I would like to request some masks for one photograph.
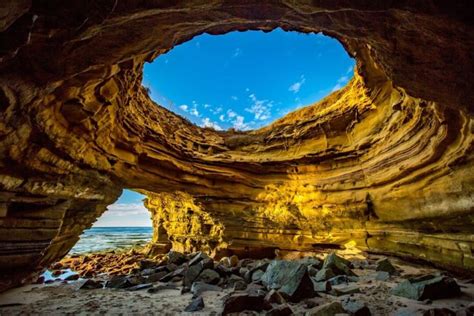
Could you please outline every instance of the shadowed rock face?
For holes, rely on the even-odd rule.
[[[124,186],[147,193],[146,207],[152,212],[155,230],[151,253],[170,246],[182,250],[232,251],[249,254],[263,249],[310,250],[322,245],[354,242],[363,249],[425,259],[452,269],[474,271],[474,220],[473,103],[474,35],[471,17],[474,9],[468,0],[453,3],[400,1],[259,1],[259,5],[244,1],[174,1],[170,2],[110,1],[50,1],[44,4],[10,0],[0,6],[0,246],[1,290],[25,282],[36,271],[65,255],[81,234],[117,198]],[[200,33],[220,34],[235,30],[271,30],[277,27],[304,32],[323,32],[340,40],[357,62],[356,74],[347,87],[310,106],[290,114],[267,127],[251,132],[221,132],[199,128],[152,102],[141,84],[143,63]]]

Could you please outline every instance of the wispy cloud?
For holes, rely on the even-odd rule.
[[[236,96],[231,96],[231,99],[235,101],[239,100],[238,99],[238,97]]]
[[[186,112],[188,111],[188,105],[184,104],[183,104],[179,106],[180,109]]]
[[[219,119],[221,122],[225,122],[225,115],[223,114],[222,113],[219,117]]]
[[[250,128],[248,124],[244,122],[245,120],[243,116],[237,115],[233,121],[232,120],[233,126],[234,128],[238,130],[247,130]]]
[[[344,75],[345,76],[341,76],[337,81],[336,85],[332,88],[331,92],[337,91],[338,90],[342,88],[345,83],[347,83],[347,82],[349,78],[348,77]]]
[[[300,78],[300,80],[292,84],[288,89],[290,91],[294,93],[298,93],[300,90],[302,86],[305,82],[305,78],[303,74]]]
[[[222,129],[217,123],[212,121],[210,118],[206,117],[207,118],[202,119],[202,122],[201,126],[206,127],[214,128],[216,130],[222,130]]]
[[[194,108],[190,109],[189,113],[194,116],[198,117],[200,116],[199,112],[196,107],[192,107]]]
[[[234,51],[233,55],[231,56],[234,58],[235,58],[241,55],[242,54],[242,50],[240,48],[236,48]]]
[[[216,108],[211,108],[210,111],[212,114],[216,115],[221,112],[222,112],[223,108],[220,106]]]
[[[349,74],[354,72],[354,66],[350,66],[347,70],[346,74]]]
[[[265,100],[260,100],[254,95],[256,94],[250,94],[249,97],[252,101],[252,105],[244,110],[253,114],[255,119],[258,120],[266,120],[271,117],[271,113],[270,110],[273,105],[273,101]]]
[[[106,214],[109,216],[124,216],[133,215],[144,214],[148,214],[149,212],[144,206],[142,203],[116,203],[111,205],[110,205]]]

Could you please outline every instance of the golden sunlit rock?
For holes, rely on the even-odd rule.
[[[348,243],[352,247],[425,260],[459,271],[474,271],[474,201],[473,100],[474,38],[468,0],[445,5],[428,2],[403,3],[354,1],[214,1],[130,2],[123,1],[39,3],[9,0],[0,9],[0,290],[28,281],[34,273],[63,257],[77,241],[79,235],[119,197],[122,188],[131,188],[147,194],[146,207],[151,211],[155,230],[150,254],[171,247],[182,251],[203,250],[217,255],[228,252],[243,253],[316,250],[325,246],[337,247]],[[143,64],[174,46],[204,32],[220,34],[235,30],[271,30],[277,27],[302,32],[323,32],[338,39],[357,61],[357,70],[350,84],[319,102],[294,112],[261,129],[247,132],[230,131],[222,132],[200,128],[154,103],[141,84]]]

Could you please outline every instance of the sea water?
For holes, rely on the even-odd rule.
[[[80,254],[92,252],[111,250],[127,248],[135,246],[143,246],[152,239],[152,227],[92,227],[84,232],[80,237],[80,239],[68,254]]]

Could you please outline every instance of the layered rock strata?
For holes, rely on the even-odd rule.
[[[289,1],[226,1],[130,2],[122,1],[33,3],[27,0],[10,0],[0,6],[0,250],[1,288],[12,286],[66,254],[84,230],[116,199],[123,187],[148,192],[147,207],[152,211],[155,227],[153,251],[170,246],[184,250],[200,248],[212,251],[230,250],[249,253],[254,249],[308,250],[350,242],[366,249],[424,259],[459,270],[474,270],[474,232],[473,104],[474,34],[471,19],[473,8],[468,0],[445,5],[441,2]],[[268,31],[277,27],[309,33],[321,31],[340,40],[350,55],[357,59],[357,71],[348,86],[316,104],[290,114],[267,127],[251,132],[219,132],[198,127],[152,102],[141,83],[143,64],[176,45],[204,32],[214,34],[255,29]]]

